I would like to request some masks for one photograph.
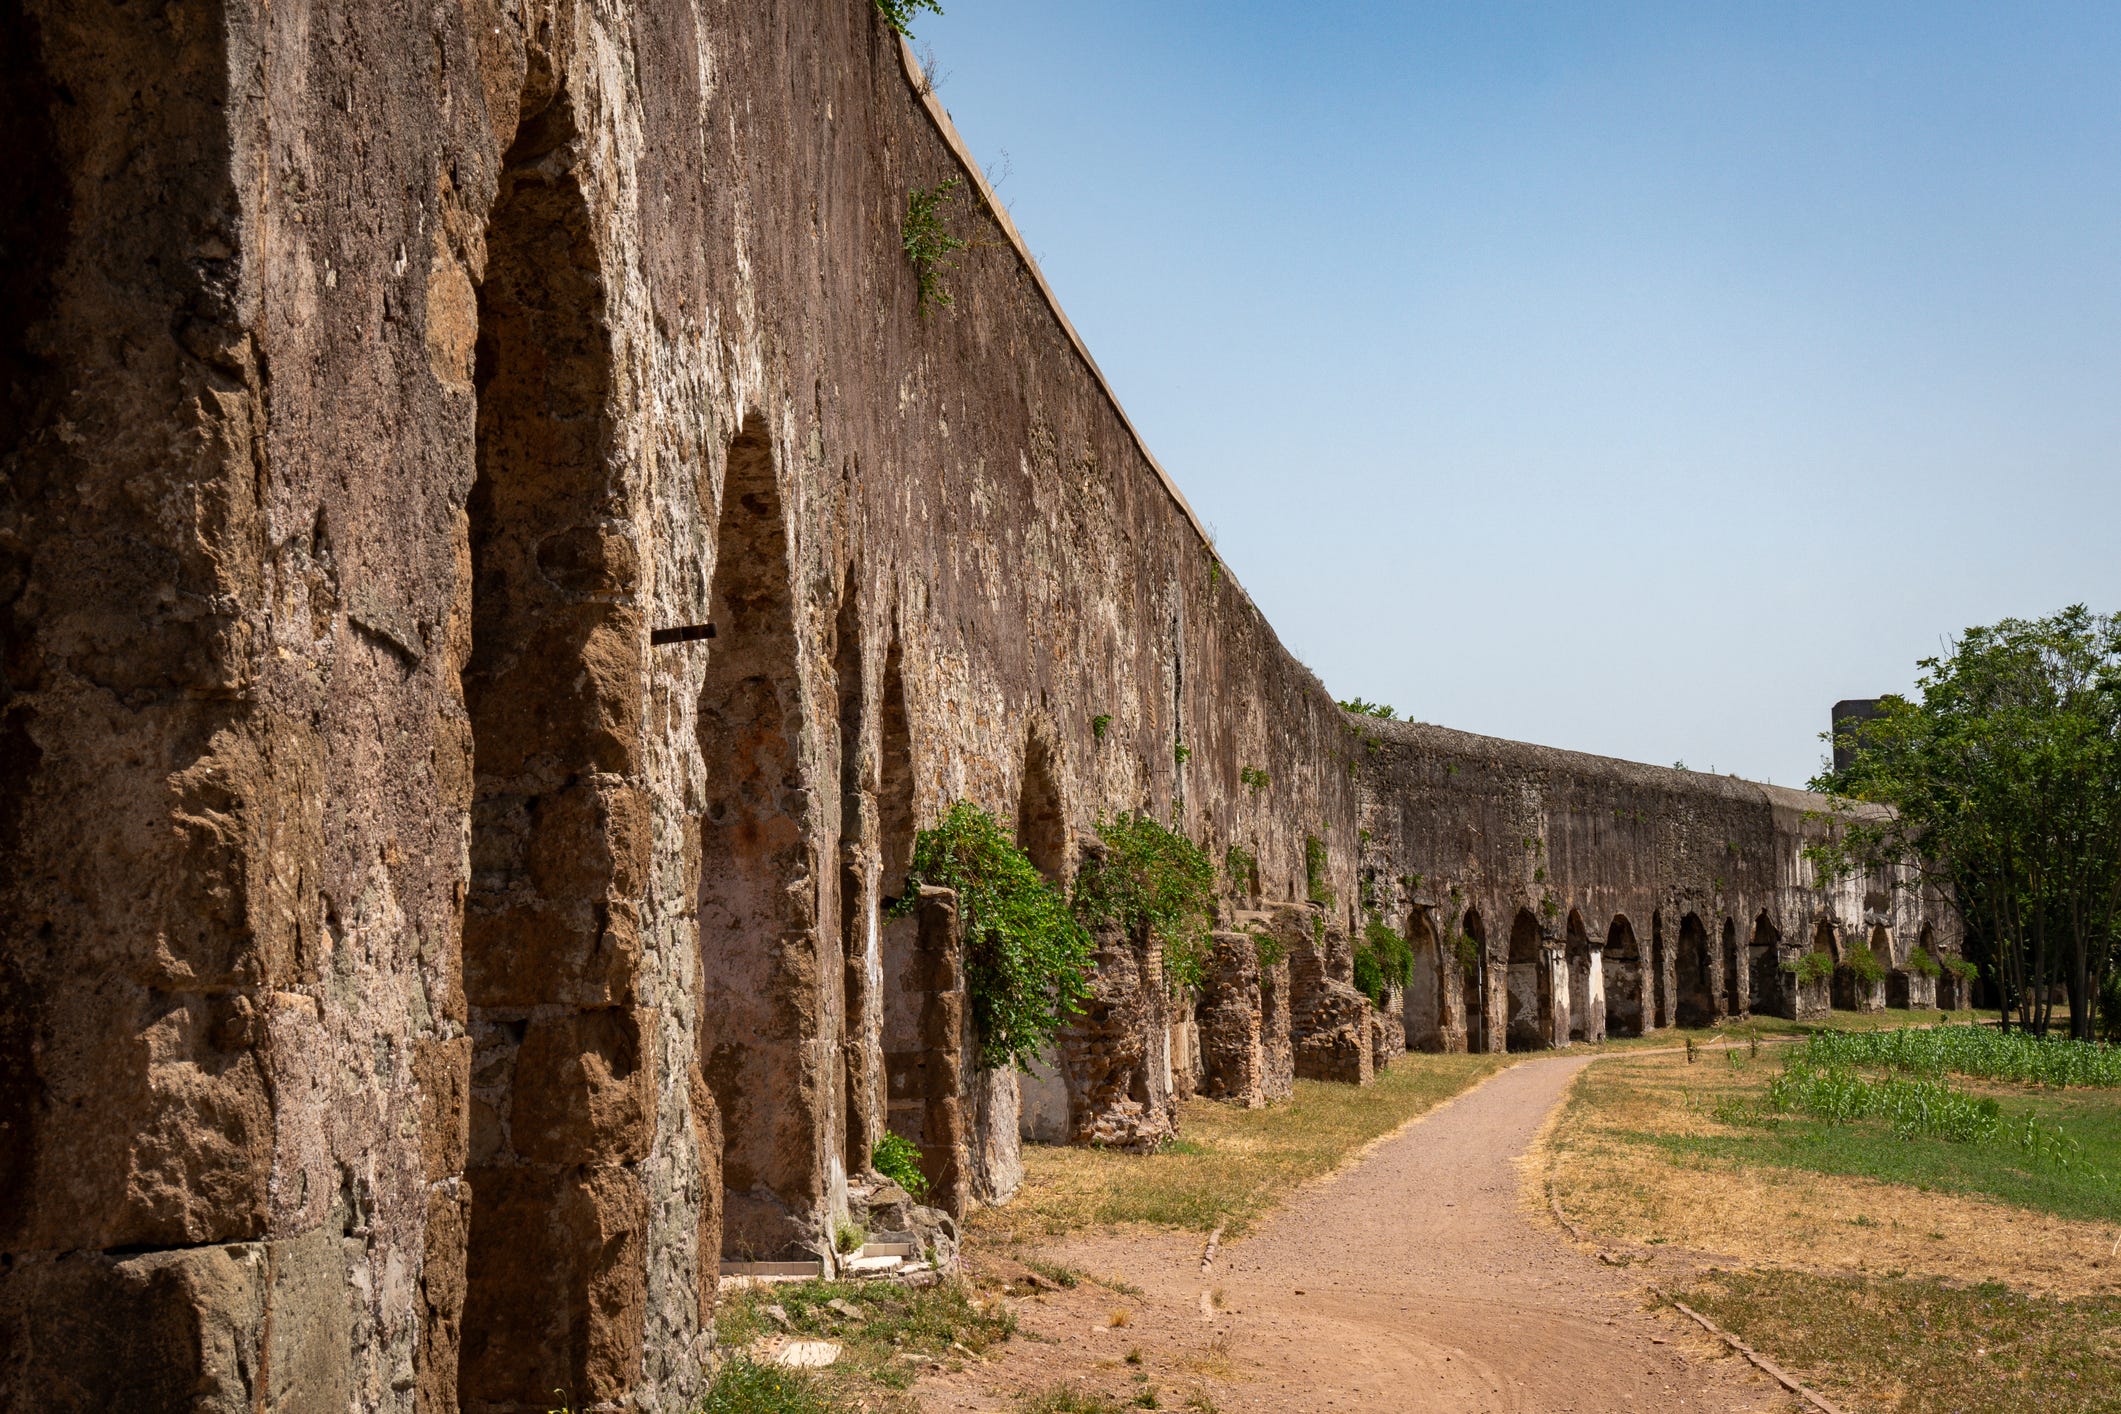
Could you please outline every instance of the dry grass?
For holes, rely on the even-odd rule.
[[[1054,1146],[1026,1146],[1024,1189],[1008,1207],[981,1211],[972,1218],[972,1233],[990,1240],[1035,1241],[1081,1229],[1139,1222],[1206,1233],[1220,1226],[1231,1236],[1241,1235],[1302,1184],[1330,1173],[1400,1127],[1510,1063],[1512,1056],[1411,1055],[1396,1061],[1372,1086],[1363,1088],[1299,1080],[1293,1099],[1253,1112],[1206,1100],[1191,1101],[1181,1108],[1181,1141],[1150,1155]]]
[[[1560,1199],[1574,1220],[1609,1241],[1654,1248],[1664,1246],[1760,1264],[1797,1266],[1877,1276],[1925,1276],[1970,1283],[2005,1275],[2021,1291],[2078,1297],[2121,1291],[2121,1265],[2111,1253],[2118,1234],[2114,1225],[2073,1220],[1978,1198],[1779,1166],[1739,1164],[1713,1156],[1671,1152],[1658,1138],[1731,1136],[1742,1132],[1713,1117],[1717,1101],[1757,1092],[1780,1062],[1765,1051],[1736,1070],[1721,1053],[1689,1066],[1683,1056],[1647,1056],[1606,1061],[1581,1075],[1561,1116],[1539,1147]]]

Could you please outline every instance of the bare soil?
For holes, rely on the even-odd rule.
[[[1206,1273],[1198,1237],[1149,1228],[1057,1241],[1036,1254],[1099,1278],[1018,1301],[1022,1333],[996,1358],[922,1380],[917,1394],[928,1411],[1005,1411],[1022,1395],[1066,1382],[1127,1405],[1153,1390],[1156,1408],[1237,1411],[1503,1411],[1550,1414],[1659,1410],[1788,1411],[1790,1399],[1763,1376],[1645,1303],[1638,1282],[1570,1246],[1551,1225],[1526,1215],[1518,1164],[1586,1058],[1556,1057],[1517,1064],[1414,1122],[1329,1179],[1306,1188],[1248,1238],[1224,1244]],[[1001,1256],[988,1256],[986,1276],[1025,1292],[1029,1272]]]

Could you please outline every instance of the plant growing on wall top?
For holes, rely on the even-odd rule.
[[[1871,986],[1884,979],[1887,971],[1886,966],[1864,942],[1854,942],[1846,949],[1842,964],[1865,986]]]
[[[1102,858],[1087,863],[1077,879],[1073,904],[1077,916],[1088,922],[1114,922],[1131,932],[1144,933],[1161,949],[1167,981],[1173,990],[1201,985],[1210,951],[1216,880],[1213,864],[1201,847],[1142,813],[1122,813],[1096,826],[1106,847]]]
[[[991,814],[963,799],[954,805],[935,828],[918,832],[906,891],[890,908],[894,917],[912,913],[922,884],[955,890],[964,938],[966,984],[983,1066],[997,1069],[1009,1064],[1025,1070],[1048,1048],[1067,1018],[1079,1012],[1088,988],[1092,949],[1091,938],[1058,889],[1049,884]]]
[[[1358,697],[1343,701],[1339,701],[1337,705],[1345,711],[1382,720],[1390,721],[1399,719],[1395,708],[1385,704],[1370,702]]]
[[[1934,979],[1942,975],[1943,969],[1924,947],[1917,946],[1910,953],[1908,961],[1908,970],[1916,975]]]
[[[1782,963],[1783,970],[1791,974],[1799,983],[1814,984],[1829,979],[1834,969],[1833,959],[1824,951],[1813,951]]]
[[[909,35],[912,19],[918,12],[927,11],[940,16],[944,13],[937,0],[875,0],[876,9],[890,28],[901,35]]]
[[[1304,856],[1308,900],[1330,908],[1335,904],[1335,895],[1330,883],[1327,845],[1315,835],[1306,834],[1304,841]]]
[[[903,248],[915,270],[918,287],[918,307],[923,314],[955,302],[942,279],[952,267],[951,256],[969,246],[969,241],[950,232],[943,216],[961,181],[954,175],[930,188],[916,188],[908,193],[907,212],[901,228]]]

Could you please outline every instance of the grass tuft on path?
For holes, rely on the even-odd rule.
[[[1005,1240],[1033,1241],[1084,1228],[1140,1222],[1204,1233],[1222,1225],[1230,1237],[1244,1234],[1301,1184],[1335,1169],[1363,1148],[1510,1063],[1506,1055],[1417,1055],[1396,1059],[1371,1087],[1298,1080],[1293,1099],[1252,1112],[1206,1100],[1189,1101],[1181,1110],[1180,1140],[1153,1155],[1083,1148],[1026,1145],[1026,1182],[1018,1198],[1006,1207],[981,1211],[971,1221],[974,1234]]]
[[[1826,1392],[1871,1409],[1920,1414],[1965,1414],[2002,1410],[2081,1414],[2121,1409],[2121,1298],[2063,1299],[2023,1295],[1994,1282],[1970,1287],[1934,1281],[1771,1271],[1713,1273],[1682,1294],[1682,1299],[1755,1347],[1780,1353]]]

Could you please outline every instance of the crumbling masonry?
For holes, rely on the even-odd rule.
[[[1361,1083],[1401,1050],[1538,1046],[1736,1014],[1940,999],[1908,950],[1956,951],[1944,915],[1882,879],[1817,888],[1800,853],[1814,802],[1788,791],[1346,716],[1277,640],[1137,437],[893,34],[866,0],[460,0],[419,8],[246,0],[0,0],[8,156],[0,213],[0,1407],[59,1410],[545,1410],[555,1389],[584,1405],[675,1410],[700,1386],[722,1262],[830,1252],[829,1226],[852,1209],[947,1244],[953,1215],[1014,1191],[1021,1137],[1154,1143],[1189,1093],[1257,1106],[1306,1076]],[[900,916],[914,833],[962,797],[1012,819],[1037,866],[1065,883],[1104,813],[1141,808],[1259,866],[1230,887],[1204,988],[1176,996],[1141,938],[1103,936],[1096,1000],[1040,1074],[982,1071],[968,1026],[954,899],[929,890]],[[960,254],[944,311],[922,314],[899,230],[909,193],[956,178]],[[1350,948],[1374,915],[1414,943],[1415,972],[1382,1013],[1351,985]],[[1792,983],[1780,963],[1861,939],[1901,969],[1887,985]],[[875,1179],[870,1156],[887,1129],[919,1145],[936,1212]],[[1327,849],[1320,889],[1305,874],[1306,836]]]

